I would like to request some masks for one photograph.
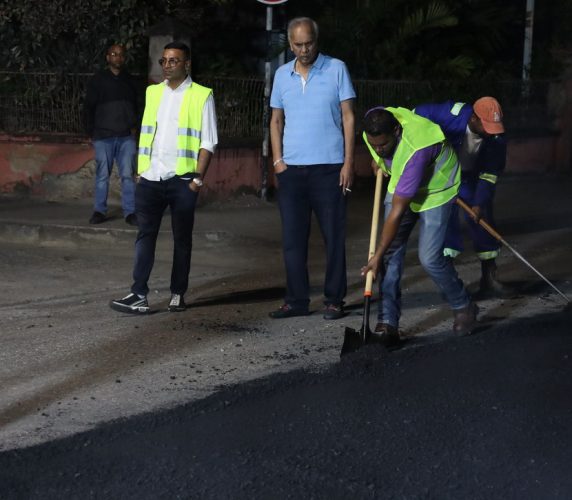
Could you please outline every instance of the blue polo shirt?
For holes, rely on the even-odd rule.
[[[340,60],[319,54],[311,68],[305,84],[300,74],[294,72],[295,60],[289,62],[279,68],[275,74],[270,103],[271,107],[285,110],[285,125],[283,137],[283,158],[286,164],[299,165],[328,164],[340,164],[344,162],[344,144],[341,105],[341,101],[355,98],[356,96],[346,65]]]

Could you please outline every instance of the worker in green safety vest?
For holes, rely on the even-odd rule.
[[[375,254],[362,269],[363,276],[371,270],[375,276],[381,273],[378,319],[372,338],[388,346],[399,342],[398,326],[401,314],[401,282],[406,244],[415,225],[419,220],[420,225],[418,250],[420,262],[445,297],[454,313],[453,331],[459,335],[466,335],[474,330],[478,308],[473,302],[450,261],[443,256],[443,248],[449,215],[460,185],[460,168],[455,152],[447,143],[439,126],[405,108],[375,107],[365,114],[363,138],[373,158],[372,167],[376,170],[381,168],[386,176],[390,176],[385,204],[385,222]]]

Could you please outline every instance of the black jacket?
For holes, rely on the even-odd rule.
[[[132,76],[124,70],[117,76],[107,69],[94,75],[88,82],[84,108],[87,134],[94,139],[101,139],[111,137],[123,137],[129,135],[132,129],[138,128],[140,123],[136,85]]]

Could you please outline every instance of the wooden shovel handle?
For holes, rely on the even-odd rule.
[[[378,229],[381,198],[383,183],[383,173],[381,169],[378,169],[376,176],[376,180],[372,220],[368,258],[368,262],[374,255],[376,250]],[[364,296],[371,296],[374,276],[372,271],[368,271],[366,278],[366,282]]]
[[[500,234],[493,228],[482,218],[478,220],[478,224],[482,226],[488,233],[500,242],[504,244],[506,243]],[[456,203],[462,208],[470,215],[475,219],[475,213],[470,206],[467,205],[461,198],[457,198]]]

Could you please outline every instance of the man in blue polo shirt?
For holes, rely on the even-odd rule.
[[[308,243],[312,210],[316,215],[324,240],[327,254],[324,292],[325,300],[324,319],[338,319],[344,316],[343,305],[347,287],[345,245],[346,207],[345,195],[350,189],[353,178],[353,164],[355,133],[353,102],[356,96],[347,68],[343,62],[318,52],[318,26],[311,18],[295,18],[288,24],[288,38],[290,47],[296,58],[278,69],[275,75],[271,98],[272,114],[270,128],[274,170],[279,184],[279,205],[282,222],[283,249],[287,280],[285,303],[277,310],[270,313],[271,318],[280,318],[307,315],[309,311],[309,282],[307,265]]]

